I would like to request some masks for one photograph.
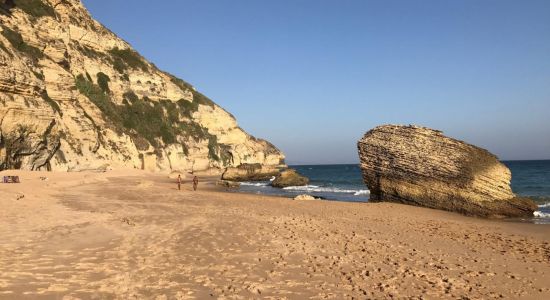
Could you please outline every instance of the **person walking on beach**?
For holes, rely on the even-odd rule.
[[[178,189],[179,190],[181,190],[181,184],[182,182],[181,175],[178,175],[177,181]]]
[[[194,176],[193,181],[193,190],[196,191],[198,185],[198,181],[199,181],[197,176]]]

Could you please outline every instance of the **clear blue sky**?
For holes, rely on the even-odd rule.
[[[357,163],[356,142],[368,129],[381,124],[418,124],[442,130],[448,135],[484,147],[504,159],[550,159],[550,1],[520,0],[408,1],[288,0],[266,1],[249,0],[175,1],[114,0],[108,1],[84,0],[85,5],[95,17],[159,67],[184,79],[236,116],[240,125],[251,134],[269,140],[285,152],[288,163]]]

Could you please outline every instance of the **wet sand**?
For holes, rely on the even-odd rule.
[[[0,184],[0,299],[193,299],[218,298],[241,299],[261,298],[272,299],[482,299],[499,298],[550,299],[550,226],[477,219],[440,211],[387,203],[350,203],[323,201],[296,201],[284,198],[223,192],[211,184],[201,183],[194,193],[188,180],[179,192],[172,178],[138,171],[95,173],[62,173],[3,171],[0,175],[13,174],[21,176],[22,184]]]

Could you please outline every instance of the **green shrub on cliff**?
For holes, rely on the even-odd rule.
[[[178,142],[177,136],[192,137],[195,141],[208,140],[208,155],[210,159],[228,161],[228,146],[219,144],[216,136],[209,133],[207,129],[194,122],[180,122],[182,116],[189,117],[191,111],[196,111],[198,105],[195,101],[191,102],[182,99],[176,103],[168,100],[153,101],[146,97],[140,99],[132,90],[123,94],[123,105],[117,105],[112,102],[106,91],[86,78],[83,74],[79,74],[75,79],[76,88],[99,108],[105,116],[115,127],[131,136],[141,150],[145,150],[148,146],[143,143],[143,139],[157,149],[161,146],[159,139],[166,145]],[[188,152],[187,146],[183,146],[184,152]]]
[[[106,93],[109,93],[110,91],[108,84],[110,82],[110,78],[105,74],[103,72],[99,72],[98,74],[97,72],[97,82],[102,91]]]
[[[208,133],[207,129],[194,122],[183,122],[179,124],[179,131],[184,135],[192,138],[197,142],[201,140],[202,139],[209,139],[210,134]]]
[[[138,53],[130,49],[120,49],[116,47],[108,51],[113,59],[113,66],[119,73],[124,74],[128,68],[135,69],[140,69],[143,71],[147,71],[148,67],[146,63]]]
[[[55,11],[52,7],[41,0],[14,0],[15,6],[19,8],[28,14],[36,18],[47,16],[55,17]]]
[[[213,107],[215,106],[215,103],[210,99],[201,93],[196,91],[193,91],[194,101],[195,101],[199,104],[208,106]]]
[[[208,157],[213,160],[219,160],[219,157],[217,153],[218,152],[218,148],[217,137],[215,136],[213,136],[209,138],[208,148],[209,152],[208,153]]]
[[[230,151],[230,146],[223,144],[219,144],[217,140],[217,136],[208,134],[208,141],[209,139],[208,147],[209,151],[208,155],[211,160],[217,161],[221,161],[224,166],[229,165],[232,160],[232,155]]]
[[[170,76],[171,82],[177,85],[182,91],[189,90],[193,95],[194,103],[208,106],[213,107],[215,106],[215,103],[210,99],[201,93],[195,90],[193,86],[185,81],[174,76],[170,74],[167,75]]]
[[[2,34],[10,43],[15,49],[21,52],[35,60],[37,60],[43,57],[42,51],[35,47],[28,45],[23,39],[20,33],[14,31],[2,25]]]
[[[175,84],[183,91],[187,89],[191,90],[192,91],[194,90],[193,86],[185,81],[170,74],[166,74],[170,77],[172,83],[173,82]]]
[[[144,138],[155,147],[158,147],[157,138],[161,138],[165,144],[171,144],[176,142],[176,137],[177,133],[173,126],[173,124],[166,116],[163,103],[152,101],[146,97],[142,99],[135,99],[126,105],[118,106],[118,111],[121,117],[123,126],[127,129],[133,130],[140,136]]]
[[[171,101],[167,100],[160,100],[159,103],[162,106],[166,116],[168,122],[172,124],[176,124],[180,120],[180,116],[181,112],[179,109],[177,104]]]
[[[220,156],[219,153],[221,153],[221,159],[224,165],[228,164],[230,153],[228,150],[229,146],[223,144],[219,144],[216,136],[209,133],[207,129],[194,122],[184,123],[179,123],[179,132],[186,136],[193,138],[197,142],[201,140],[208,140],[208,156],[211,160],[218,161],[220,160]]]
[[[117,113],[117,109],[116,105],[112,102],[110,98],[99,86],[88,80],[80,73],[75,80],[75,84],[78,90],[84,95],[92,102],[115,124],[120,124],[120,118]]]
[[[177,100],[177,104],[183,116],[190,118],[192,117],[192,114],[198,110],[198,103],[194,101],[190,101],[183,99]]]
[[[133,91],[128,91],[123,94],[123,98],[130,101],[130,103],[132,103],[140,99],[138,97]]]
[[[126,75],[125,72],[127,68],[123,61],[119,58],[115,58],[113,61],[113,68],[121,74]]]
[[[107,58],[105,53],[99,52],[92,48],[86,45],[82,45],[77,42],[73,42],[78,51],[90,58],[97,59],[102,59]]]

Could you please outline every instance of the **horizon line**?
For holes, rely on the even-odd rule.
[[[288,163],[288,166],[318,166],[327,165],[325,166],[332,165],[358,165],[361,163],[359,162],[355,163]],[[498,160],[501,162],[516,162],[523,161],[521,162],[532,161],[550,161],[550,159],[514,159],[512,160]]]

